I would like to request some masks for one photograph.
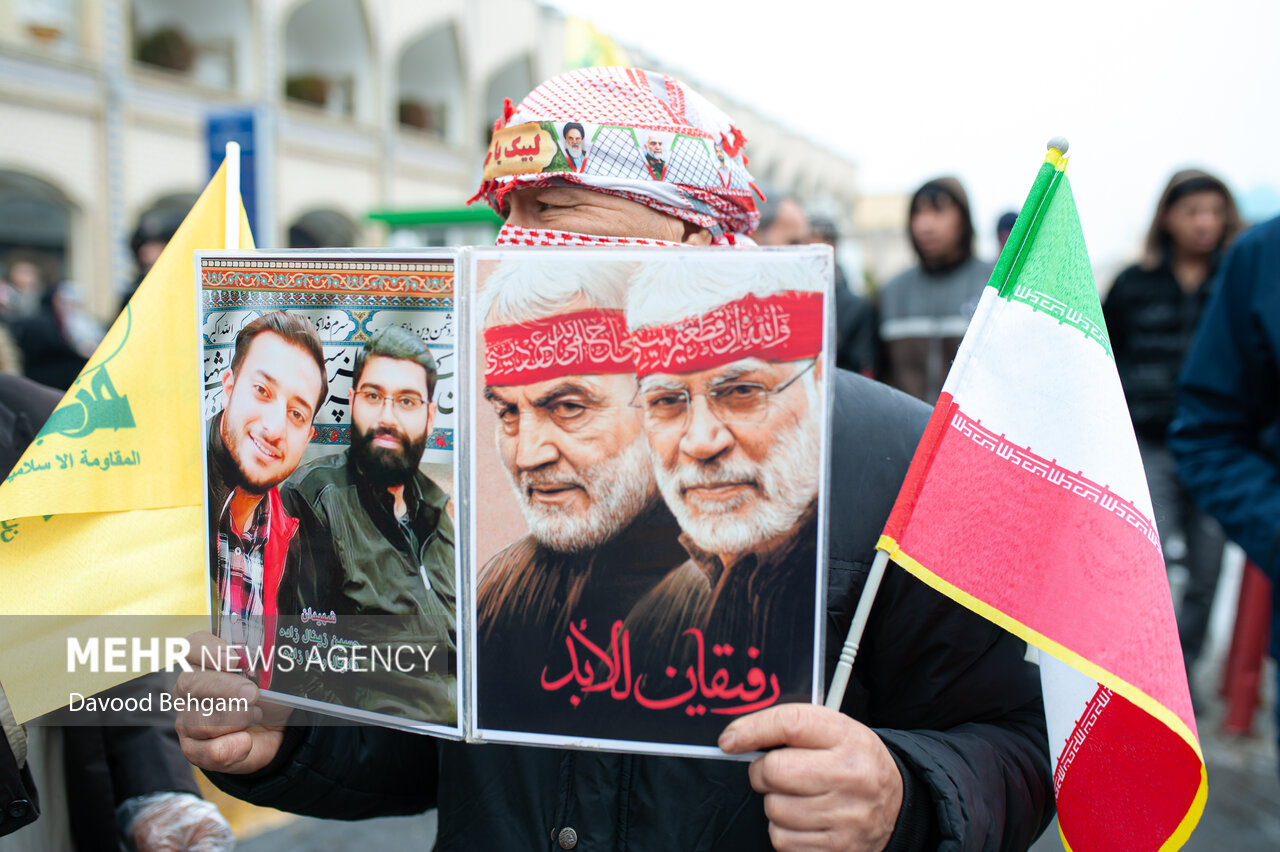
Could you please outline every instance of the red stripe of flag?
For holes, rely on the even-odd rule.
[[[1201,778],[1201,761],[1190,745],[1172,730],[1123,697],[1101,686],[1085,711],[1062,759],[1070,764],[1056,793],[1059,821],[1066,841],[1072,849],[1122,851],[1161,848],[1181,823],[1197,793]]]
[[[1086,483],[1103,496],[1095,501],[1049,479],[1049,472],[1063,470],[1054,462],[1004,440],[990,447],[990,437],[945,393],[935,409],[885,531],[907,556],[974,598],[1140,689],[1177,714],[1193,732],[1195,728],[1180,658],[1161,659],[1179,653],[1178,645],[1157,640],[1177,633],[1163,584],[1142,582],[1140,578],[1163,572],[1163,562],[1148,530],[1121,499],[1076,473],[1066,485]],[[1020,572],[1016,582],[1010,582],[1009,572]]]

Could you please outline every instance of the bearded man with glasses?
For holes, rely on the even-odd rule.
[[[660,493],[680,525],[689,560],[635,609],[630,627],[665,658],[695,664],[698,651],[684,629],[700,626],[707,648],[725,646],[741,649],[719,665],[775,672],[782,678],[782,701],[807,701],[812,677],[816,581],[818,577],[817,497],[823,468],[821,454],[822,296],[800,264],[669,263],[658,257],[637,272],[628,296],[626,315],[636,353],[638,389],[634,404],[640,411]],[[655,671],[664,667],[661,657],[641,665]],[[670,623],[674,611],[685,624]]]
[[[302,604],[324,620],[335,618],[333,633],[362,642],[366,661],[373,645],[393,653],[400,648],[395,671],[306,672],[303,697],[424,721],[451,724],[456,720],[455,533],[446,507],[450,496],[418,467],[438,408],[432,399],[437,377],[437,364],[420,337],[403,327],[391,326],[373,335],[354,358],[351,398],[351,442],[347,453],[326,456],[304,466],[285,487],[284,498],[296,511],[312,545],[315,593]]]

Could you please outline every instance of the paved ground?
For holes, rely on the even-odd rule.
[[[434,810],[422,816],[387,818],[354,822],[300,818],[287,825],[249,840],[241,841],[237,847],[240,852],[275,852],[280,849],[295,852],[417,852],[426,852],[432,848],[436,834],[436,814]]]

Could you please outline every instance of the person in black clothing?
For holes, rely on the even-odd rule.
[[[185,212],[154,210],[142,215],[128,245],[135,260],[137,275],[126,292],[122,296],[119,309],[123,311],[168,243],[173,237],[185,216]]]
[[[573,171],[581,172],[585,166],[586,158],[584,135],[585,131],[581,123],[575,122],[569,122],[563,125],[562,133],[564,141],[564,155]]]
[[[6,476],[17,463],[61,398],[61,393],[21,377],[0,372],[0,474]],[[13,722],[0,684],[0,728],[4,729],[0,741],[0,835],[11,833],[35,820],[39,813],[37,793],[27,759],[27,743],[25,731]]]
[[[850,289],[844,272],[837,260],[834,264],[836,307],[836,329],[835,352],[836,366],[874,378],[879,346],[876,311],[871,301],[856,294]],[[760,204],[760,225],[751,237],[761,246],[779,246],[824,243],[836,249],[838,236],[835,224],[826,218],[810,219],[797,199],[783,193],[769,192],[767,201]]]
[[[834,264],[836,307],[836,327],[835,354],[837,367],[874,378],[876,363],[880,347],[876,309],[872,301],[851,291],[847,278],[837,258]],[[824,243],[836,249],[839,236],[834,223],[824,218],[812,218],[809,243]]]
[[[58,299],[58,287],[37,280],[34,285],[38,288],[38,299],[34,312],[10,319],[10,329],[15,343],[21,351],[24,375],[37,383],[62,390],[70,387],[87,363],[86,357],[73,346],[66,331],[66,303]]]
[[[1177,377],[1209,295],[1210,283],[1222,255],[1242,226],[1230,190],[1217,178],[1197,169],[1176,172],[1164,190],[1148,233],[1143,260],[1121,272],[1103,303],[1104,317],[1144,463],[1165,558],[1177,556],[1172,540],[1181,538],[1186,554],[1180,558],[1189,575],[1178,617],[1178,628],[1188,674],[1200,655],[1217,583],[1225,539],[1217,522],[1199,509],[1178,477],[1165,440],[1177,403]]]

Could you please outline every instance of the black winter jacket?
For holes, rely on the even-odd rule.
[[[1114,358],[1136,432],[1145,439],[1163,444],[1177,404],[1177,377],[1211,289],[1209,279],[1194,293],[1183,292],[1167,262],[1152,271],[1136,265],[1125,270],[1118,276],[1103,305],[1104,318],[1112,345]]]
[[[347,818],[413,813],[439,806],[438,850],[558,850],[573,836],[577,850],[764,850],[770,848],[762,797],[751,791],[746,763],[447,742],[374,727],[294,726],[272,765],[251,776],[210,775],[223,790],[256,803],[310,815]],[[842,710],[876,729],[903,772],[904,801],[890,849],[1025,850],[1053,816],[1051,773],[1037,668],[1024,660],[1024,644],[891,565],[877,598]],[[838,370],[835,388],[825,663],[830,678],[882,530],[929,414],[927,406],[875,382]]]
[[[455,723],[456,638],[455,537],[452,521],[446,510],[449,495],[419,471],[405,490],[407,529],[396,520],[392,495],[384,489],[375,489],[351,461],[349,451],[320,458],[299,469],[280,490],[288,512],[299,519],[309,561],[298,567],[304,576],[290,584],[299,591],[298,607],[336,613],[344,636],[370,646],[416,646],[425,651],[435,647],[429,671],[347,673],[341,676],[302,678],[306,697],[382,713],[448,724]]]

